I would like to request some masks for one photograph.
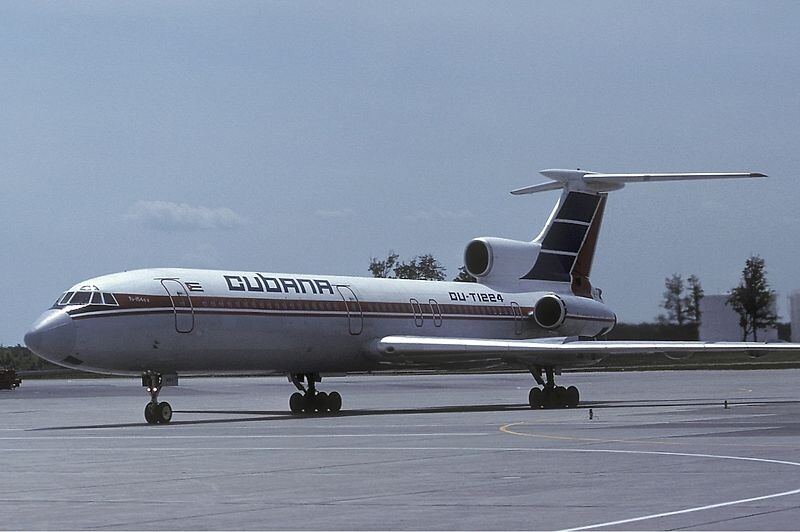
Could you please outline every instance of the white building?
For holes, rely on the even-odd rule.
[[[799,290],[792,293],[789,298],[790,306],[791,332],[791,338],[792,342],[800,342],[800,290]]]
[[[699,340],[704,341],[742,341],[742,330],[739,324],[740,317],[726,302],[729,295],[706,295],[700,300],[701,322],[699,329]],[[771,329],[758,329],[758,341],[778,341],[777,327]],[[798,318],[800,321],[800,293],[797,293],[798,311]],[[773,299],[773,312],[775,308],[775,303]]]

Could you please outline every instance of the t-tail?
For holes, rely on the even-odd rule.
[[[465,265],[468,271],[482,282],[525,287],[533,281],[541,288],[593,299],[599,297],[589,280],[601,225],[609,192],[623,188],[626,183],[736,178],[761,178],[767,175],[753,172],[733,173],[694,173],[620,174],[600,173],[578,170],[549,169],[539,172],[552,181],[514,190],[512,194],[519,195],[558,190],[563,191],[539,236],[530,241],[518,241],[493,237],[484,237],[471,240],[465,251]]]

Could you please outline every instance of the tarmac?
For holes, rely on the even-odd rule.
[[[165,388],[159,399],[169,401],[176,412],[170,425],[146,425],[142,412],[148,397],[136,379],[25,380],[17,391],[0,391],[0,528],[18,530],[306,529],[317,530],[604,530],[798,530],[800,518],[800,370],[567,373],[557,378],[558,384],[579,386],[583,403],[576,409],[532,410],[525,404],[533,379],[527,374],[355,376],[325,378],[319,389],[343,394],[343,412],[335,416],[289,416],[287,402],[294,388],[285,378],[218,378],[182,379],[178,388]]]

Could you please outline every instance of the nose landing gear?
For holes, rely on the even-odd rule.
[[[289,379],[297,388],[300,392],[294,392],[290,397],[289,404],[292,414],[298,414],[305,413],[309,414],[330,412],[337,413],[341,410],[342,402],[342,397],[338,392],[334,391],[329,393],[316,391],[316,383],[322,380],[321,375],[314,373],[307,374],[290,374]],[[308,384],[306,388],[303,383],[304,379]]]
[[[574,385],[567,388],[555,385],[554,378],[555,369],[549,366],[544,368],[537,366],[529,370],[536,381],[542,388],[535,387],[530,390],[529,395],[529,404],[532,409],[545,408],[574,408],[578,406],[580,398],[579,391]],[[543,370],[546,376],[546,382],[542,377]]]
[[[158,402],[158,395],[162,387],[163,382],[161,374],[156,372],[148,371],[142,374],[142,385],[151,396],[151,400],[146,406],[144,410],[144,414],[146,421],[150,424],[165,424],[169,423],[172,417],[172,410],[171,405],[167,402]]]

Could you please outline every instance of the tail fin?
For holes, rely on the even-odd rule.
[[[533,242],[541,246],[532,269],[520,279],[565,282],[571,283],[572,292],[578,296],[592,297],[592,288],[589,278],[608,193],[623,188],[627,182],[676,181],[707,179],[767,177],[760,173],[688,173],[666,174],[606,174],[576,170],[545,170],[540,173],[554,181],[511,191],[516,195],[563,189],[562,194],[543,229]]]
[[[573,293],[591,298],[591,286],[589,278],[600,227],[608,194],[565,190],[542,231],[533,241],[541,246],[535,262],[528,273],[521,279],[566,282],[571,282]]]

